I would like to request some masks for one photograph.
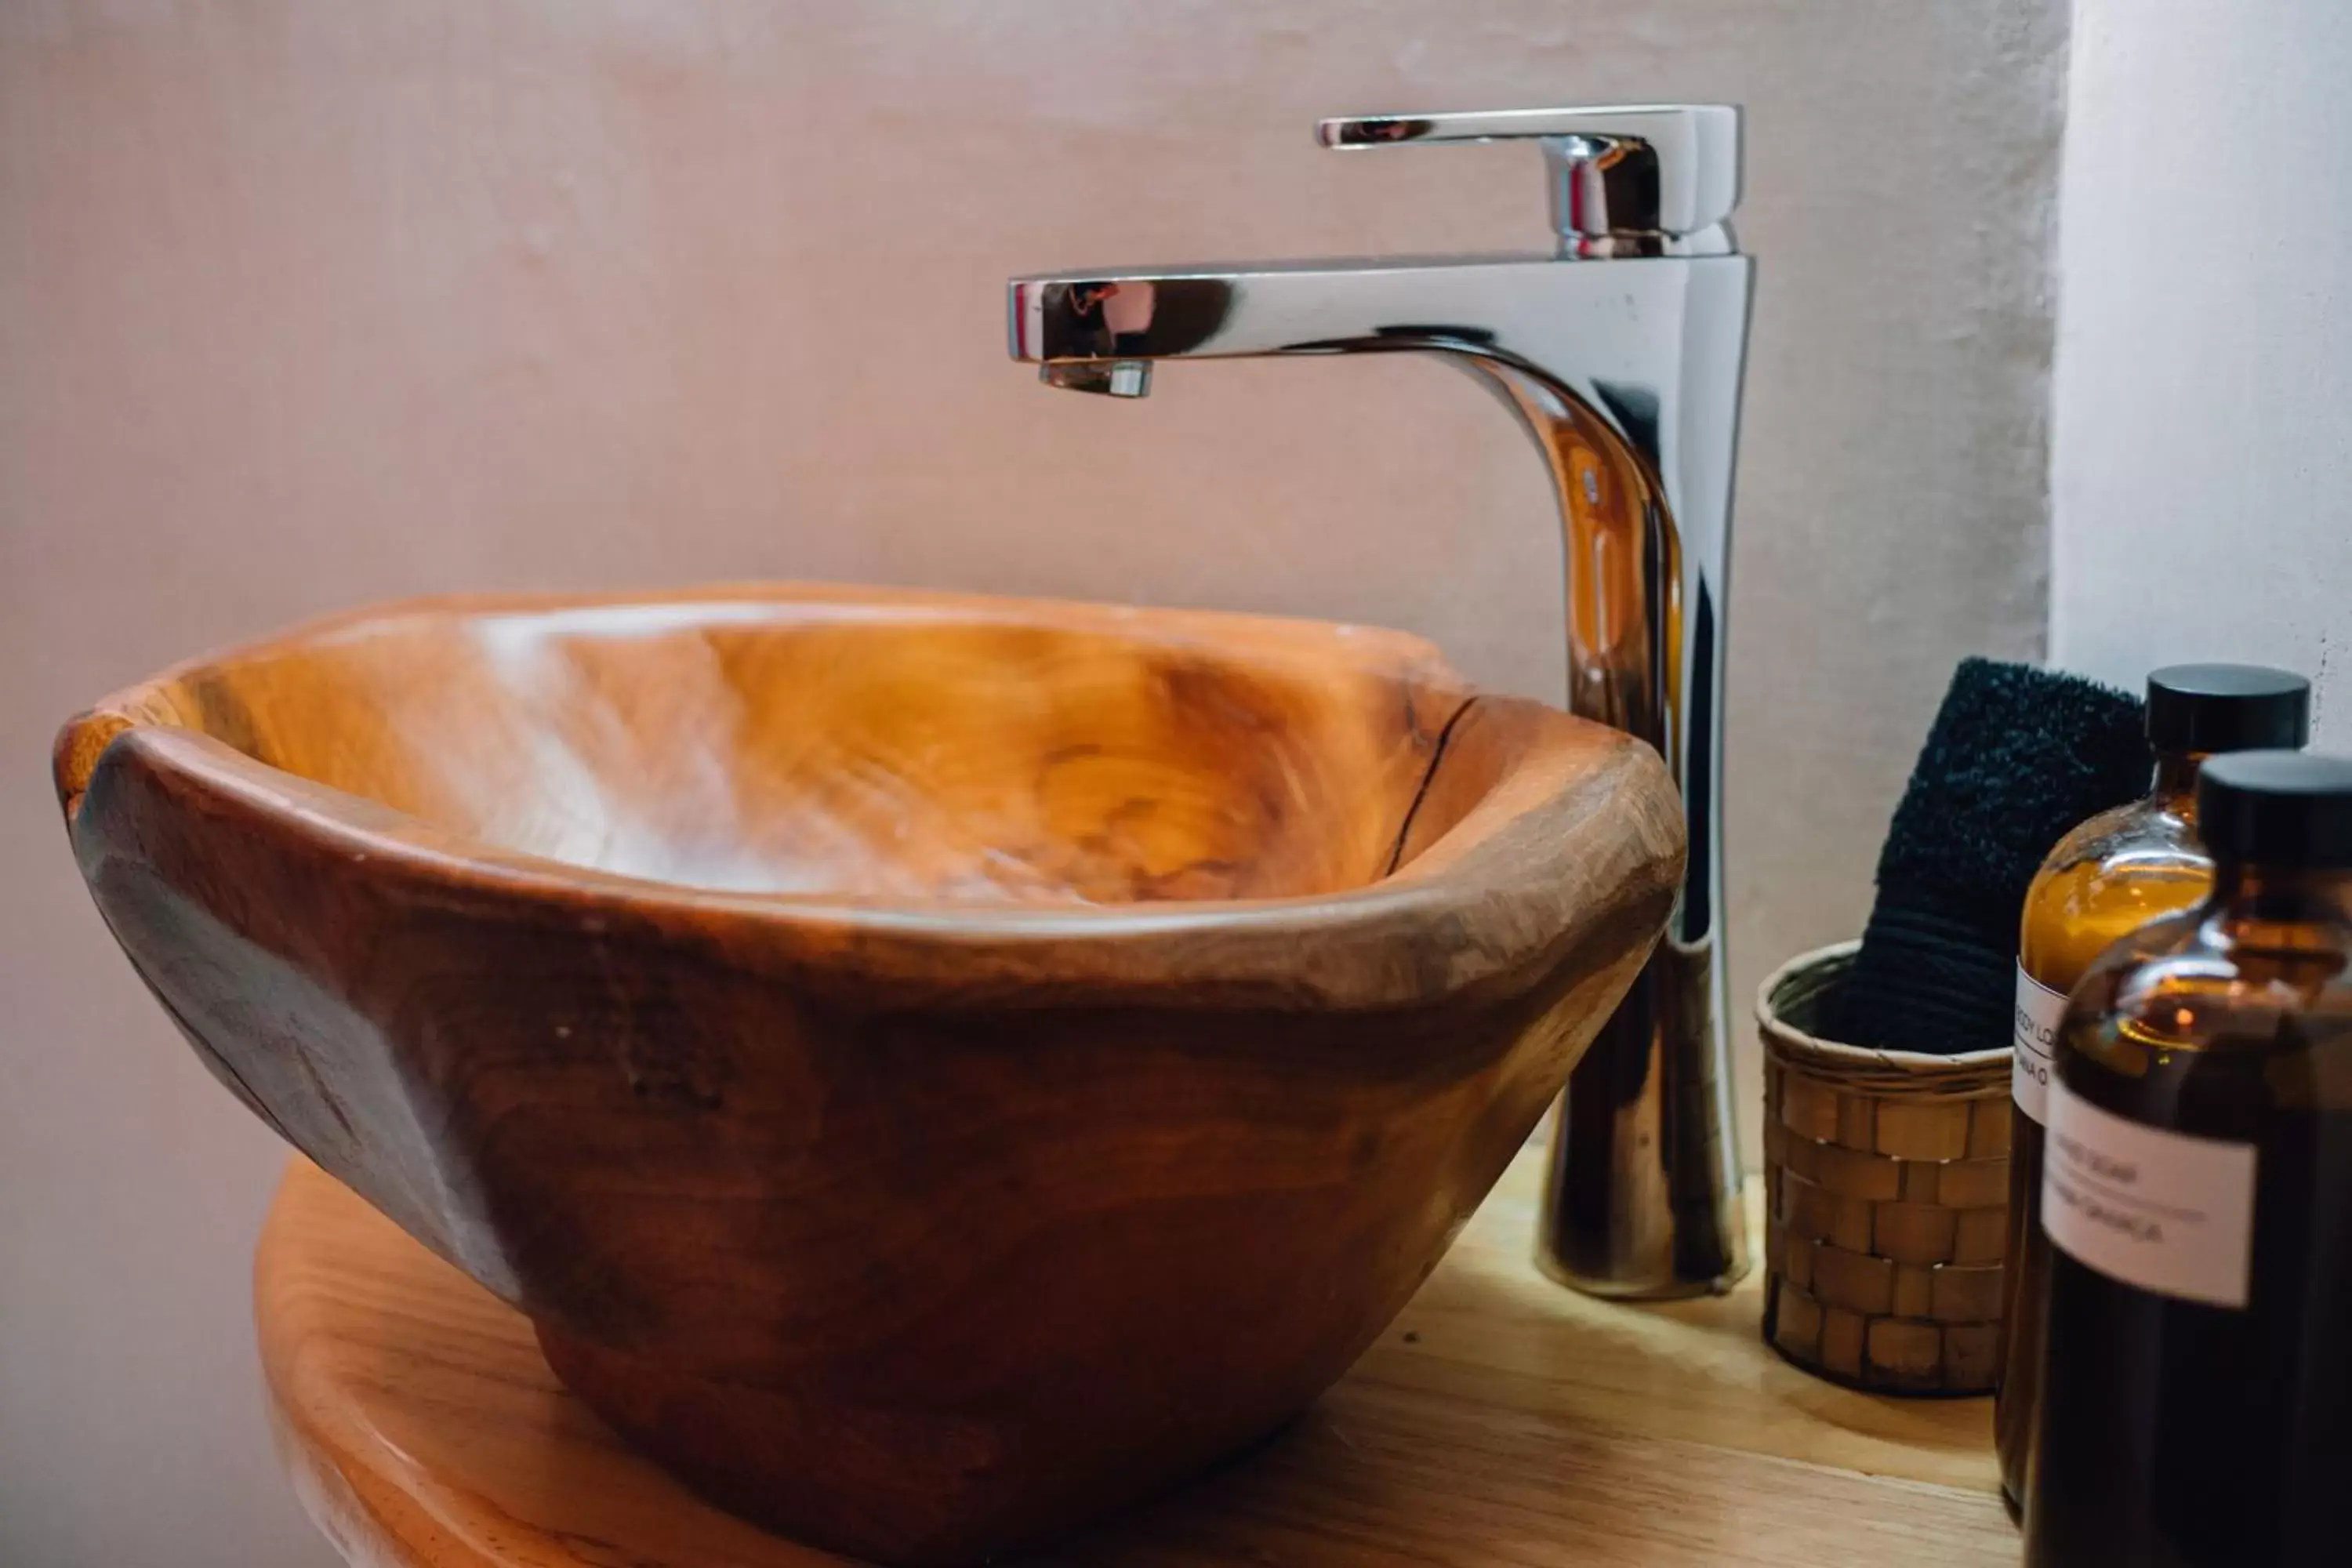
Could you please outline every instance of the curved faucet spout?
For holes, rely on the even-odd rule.
[[[1675,923],[1680,941],[1705,941],[1717,909],[1714,746],[1736,409],[1748,300],[1749,261],[1740,256],[1586,262],[1523,258],[1297,262],[1243,268],[1199,267],[1041,275],[1009,284],[1009,346],[1054,385],[1137,395],[1160,361],[1416,351],[1438,354],[1471,371],[1496,393],[1537,441],[1558,498],[1567,570],[1570,703],[1573,710],[1636,733],[1658,748],[1682,782],[1692,814],[1693,878]]]

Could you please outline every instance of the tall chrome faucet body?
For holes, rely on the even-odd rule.
[[[1689,823],[1686,881],[1659,950],[1570,1080],[1555,1127],[1539,1258],[1555,1278],[1598,1295],[1659,1298],[1727,1288],[1748,1267],[1727,1049],[1720,837],[1722,692],[1729,508],[1752,271],[1727,226],[1739,188],[1739,111],[1727,105],[1519,110],[1326,121],[1319,136],[1334,149],[1532,138],[1545,152],[1558,244],[1553,254],[1119,269],[1018,278],[1009,284],[1011,352],[1053,386],[1140,397],[1160,360],[1412,352],[1444,356],[1496,391],[1533,437],[1553,479],[1565,544],[1570,703],[1574,711],[1635,734],[1657,748],[1680,782]]]

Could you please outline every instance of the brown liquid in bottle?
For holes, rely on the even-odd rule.
[[[2060,842],[2032,885],[2021,916],[2019,964],[2034,981],[2062,994],[2070,992],[2094,962],[2116,942],[2155,920],[2199,902],[2210,889],[2212,869],[2193,832],[2196,758],[2171,756],[2159,759],[2156,785],[2148,797],[2091,818]],[[2051,1248],[2036,1220],[2044,1157],[2044,1129],[2021,1110],[2012,1107],[2007,1258],[1996,1404],[1996,1437],[2004,1501],[2016,1518],[2021,1507],[2036,1408],[2042,1338],[2039,1306]]]
[[[2290,879],[2289,889],[2228,869],[2210,905],[2147,928],[2093,968],[2068,1011],[2058,1057],[2065,1089],[2079,1100],[2141,1125],[2253,1148],[2251,1256],[2242,1306],[2215,1305],[2137,1287],[2044,1245],[2048,1313],[2027,1542],[2028,1568],[2101,1568],[2146,1563],[2193,1568],[2314,1568],[2352,1562],[2352,872]]]

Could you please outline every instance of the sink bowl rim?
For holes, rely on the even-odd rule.
[[[614,595],[563,593],[427,595],[360,605],[176,664],[103,697],[60,729],[53,758],[56,787],[79,853],[84,804],[115,772],[135,768],[182,798],[248,830],[308,838],[323,864],[431,893],[569,905],[590,931],[620,921],[674,934],[774,944],[814,963],[920,985],[940,978],[942,953],[953,954],[966,986],[1033,985],[1042,971],[1082,983],[1096,967],[1122,993],[1141,980],[1210,1002],[1264,986],[1346,1007],[1425,1001],[1513,971],[1580,932],[1577,891],[1601,874],[1575,824],[1601,805],[1621,769],[1663,768],[1651,750],[1621,732],[1530,700],[1486,695],[1462,679],[1426,639],[1388,628],[1238,613],[820,583],[742,583]],[[1265,898],[1053,904],[709,889],[588,867],[499,845],[274,766],[204,732],[168,707],[173,682],[235,661],[410,617],[476,618],[660,607],[685,614],[733,605],[748,609],[901,611],[907,623],[1026,625],[1208,640],[1220,629],[1276,636],[1299,649],[1345,650],[1457,699],[1428,766],[1433,776],[1454,725],[1482,703],[1532,718],[1538,735],[1510,801],[1499,785],[1406,864],[1367,884],[1324,892]],[[1294,944],[1353,949],[1391,936],[1423,949],[1409,965],[1320,964]],[[1428,941],[1475,905],[1486,939],[1453,945]],[[1084,947],[1118,956],[1116,966],[1070,963]],[[1503,947],[1490,940],[1496,928],[1517,933]]]

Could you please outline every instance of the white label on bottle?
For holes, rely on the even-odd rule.
[[[2123,1283],[2166,1295],[2224,1308],[2243,1308],[2248,1300],[2256,1180],[2256,1145],[2200,1138],[2134,1121],[2084,1100],[2053,1077],[2047,1089],[2048,1133],[2041,1202],[2042,1224],[2051,1241],[2079,1262]]]
[[[2056,1035],[2067,1001],[2067,994],[2051,989],[2028,974],[2021,963],[2017,969],[2012,1067],[2012,1100],[2036,1124],[2047,1121],[2045,1104]]]

